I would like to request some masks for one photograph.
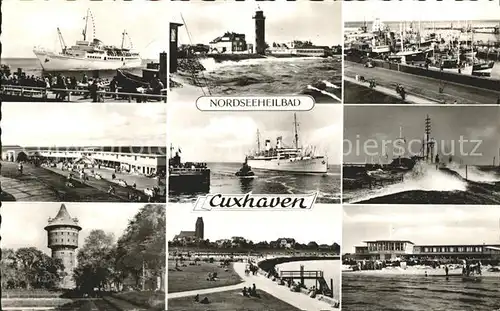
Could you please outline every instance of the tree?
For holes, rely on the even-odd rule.
[[[2,251],[2,287],[11,288],[26,288],[24,289],[39,288],[51,289],[57,287],[60,281],[64,276],[64,266],[61,260],[52,258],[42,252],[33,246],[28,248],[21,248],[15,251],[10,249]]]
[[[115,254],[114,237],[112,234],[108,234],[101,230],[92,230],[87,238],[85,239],[83,247],[79,251],[77,256],[78,260],[78,265],[74,272],[74,278],[78,287],[84,291],[89,292],[93,290],[93,288],[99,288],[100,290],[109,289],[115,280],[115,265],[114,258]]]
[[[165,206],[161,205],[148,204],[141,209],[130,222],[124,234],[120,237],[117,247],[117,252],[119,269],[125,273],[134,277],[137,286],[142,279],[142,286],[144,289],[145,273],[146,268],[152,275],[163,277],[166,263],[165,255],[166,251],[165,245],[166,241],[165,230],[166,232]]]
[[[319,247],[317,243],[313,241],[312,241],[308,243],[307,246],[310,249],[316,250]]]

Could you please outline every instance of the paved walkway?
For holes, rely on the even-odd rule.
[[[499,97],[500,93],[491,90],[479,88],[467,85],[441,81],[441,80],[378,67],[372,68],[365,67],[361,64],[347,61],[344,64],[344,75],[353,78],[357,75],[363,76],[367,79],[375,79],[377,83],[376,91],[380,84],[394,90],[396,84],[398,83],[404,86],[407,92],[428,98],[431,98],[439,102],[452,103],[456,101],[460,104],[496,104]],[[444,82],[444,89],[442,93],[439,93],[439,88]]]
[[[420,97],[410,94],[407,93],[404,101],[411,104],[435,104],[439,102],[435,101],[421,97]],[[388,95],[399,99],[401,97],[396,91],[386,87],[380,85],[376,85],[376,87],[372,89],[386,95]],[[350,77],[344,76],[344,80],[352,83],[366,87],[369,87],[369,84],[366,82],[362,82]]]
[[[237,285],[227,286],[215,288],[197,290],[168,294],[168,299],[190,296],[200,295],[232,290],[236,290],[251,286],[255,283],[257,290],[262,290],[285,302],[290,304],[301,310],[315,310],[319,311],[328,310],[335,310],[332,306],[326,302],[311,298],[304,294],[293,292],[286,286],[281,286],[269,279],[259,274],[247,276],[244,274],[246,263],[234,263],[234,268],[236,272],[242,278],[243,282]]]
[[[6,194],[10,195],[17,201],[27,201],[50,202],[56,202],[60,201],[60,200],[56,193],[52,190],[45,184],[32,175],[24,175],[19,177],[19,179],[14,179],[2,176],[0,176],[0,182],[2,189]]]

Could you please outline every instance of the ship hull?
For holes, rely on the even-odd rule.
[[[80,58],[72,56],[56,54],[51,52],[39,51],[33,51],[40,62],[40,63],[44,71],[82,71],[105,70],[128,69],[141,67],[143,61],[139,58],[119,60],[109,60]]]
[[[258,169],[276,171],[290,172],[299,173],[326,173],[328,168],[327,157],[319,157],[317,158],[298,160],[282,159],[262,160],[248,159],[248,165],[254,169]]]

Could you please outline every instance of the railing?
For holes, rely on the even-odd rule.
[[[207,168],[170,168],[169,171],[172,172],[200,172],[209,171],[209,169]]]
[[[4,94],[17,95],[25,97],[34,97],[34,95],[42,96],[40,98],[47,98],[49,92],[55,93],[59,92],[68,96],[65,96],[66,101],[71,101],[71,96],[73,92],[78,94],[85,93],[90,93],[90,90],[78,89],[62,89],[56,88],[34,87],[28,86],[6,85],[1,85],[1,93]],[[120,92],[103,91],[101,90],[97,91],[99,101],[104,101],[105,95],[112,98],[120,97],[128,99],[129,102],[131,102],[133,98],[150,99],[162,99],[166,104],[167,98],[167,88],[161,90],[161,95],[155,94],[132,93]]]
[[[283,278],[303,278],[301,277],[308,278],[322,278],[323,276],[323,271],[318,270],[306,271],[302,271],[298,270],[300,271],[280,271],[280,277]]]

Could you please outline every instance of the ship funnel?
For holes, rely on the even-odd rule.
[[[282,137],[280,136],[281,137],[277,137],[276,148],[282,148]]]
[[[265,150],[268,151],[271,149],[271,142],[270,140],[266,140],[265,143]]]

